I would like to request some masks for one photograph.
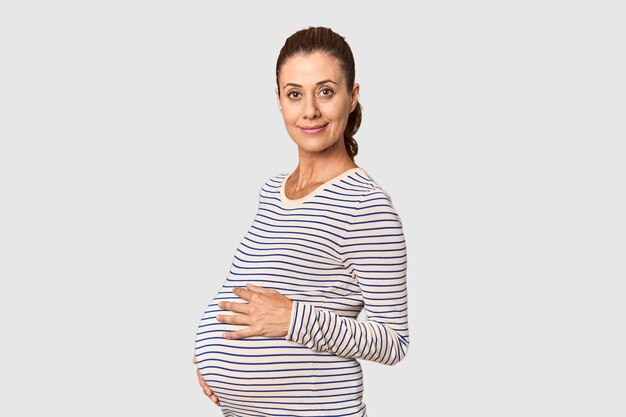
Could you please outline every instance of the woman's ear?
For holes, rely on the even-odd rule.
[[[359,96],[360,86],[358,83],[354,83],[352,92],[350,108],[350,113],[355,110],[358,100]]]

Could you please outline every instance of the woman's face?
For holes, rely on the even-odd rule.
[[[355,107],[358,100],[359,85],[355,82],[352,91],[348,91],[345,78],[337,59],[325,53],[316,52],[308,55],[300,54],[291,57],[284,63],[279,72],[279,86],[276,90],[278,105],[283,117],[288,133],[297,144],[301,152],[320,152],[333,147],[343,146],[343,135],[347,122],[349,114]],[[322,129],[306,130],[307,127],[320,127]]]

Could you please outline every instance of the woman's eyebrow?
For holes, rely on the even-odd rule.
[[[315,84],[318,85],[323,84],[328,82],[333,83],[337,85],[337,83],[330,79],[326,79],[318,82]],[[284,89],[288,86],[302,87],[303,86],[295,83],[288,83],[284,85],[283,89]]]

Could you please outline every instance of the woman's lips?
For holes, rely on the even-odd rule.
[[[324,130],[328,124],[328,123],[320,127],[314,128],[308,128],[300,127],[300,128],[304,133],[311,134],[315,134],[320,132]]]

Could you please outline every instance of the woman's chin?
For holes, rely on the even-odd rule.
[[[306,151],[313,152],[319,152],[336,145],[337,141],[328,139],[328,136],[323,136],[300,134],[294,138],[292,135],[292,138],[299,148]]]
[[[304,143],[298,142],[298,146],[301,152],[312,153],[318,153],[322,152],[326,150],[330,147],[330,145],[322,143],[318,144],[310,143]]]

